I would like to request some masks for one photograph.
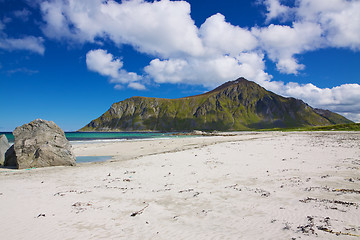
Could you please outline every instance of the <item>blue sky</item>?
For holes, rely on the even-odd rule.
[[[265,0],[247,1],[229,0],[149,1],[135,0],[129,1],[75,0],[0,0],[0,131],[12,131],[15,127],[39,118],[53,121],[66,131],[77,130],[109,109],[112,103],[134,96],[177,98],[202,93],[230,80],[243,76],[280,95],[300,98],[312,106],[335,111],[355,121],[360,122],[360,9],[360,0]]]

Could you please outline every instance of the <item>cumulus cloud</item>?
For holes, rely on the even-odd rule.
[[[78,1],[72,0],[66,1],[55,0],[42,3],[41,8],[45,24],[43,28],[44,33],[49,37],[61,40],[65,38],[73,41],[84,42],[95,42],[102,38],[112,40],[116,45],[129,44],[139,51],[157,57],[144,70],[157,82],[178,82],[194,84],[201,84],[207,86],[214,86],[214,82],[219,83],[238,76],[249,69],[249,64],[243,63],[241,55],[245,52],[254,50],[257,46],[257,40],[248,29],[244,29],[226,22],[223,15],[217,14],[209,18],[200,28],[196,27],[190,15],[190,5],[184,1],[156,1],[152,3],[140,0],[126,1],[119,3],[112,1],[100,1],[96,0],[86,1]],[[263,54],[259,53],[260,58],[263,59]],[[253,56],[258,54],[254,51]],[[212,78],[210,82],[205,81]]]
[[[291,11],[294,15],[293,22],[299,22],[304,23],[306,22],[316,24],[320,26],[322,31],[321,37],[323,41],[324,47],[341,47],[350,48],[354,50],[360,50],[360,15],[358,14],[360,10],[360,1],[356,0],[319,0],[315,1],[311,0],[298,0],[296,6],[292,8],[287,7],[283,5],[277,0],[265,0],[270,15],[271,12],[271,19],[281,18],[282,12],[271,11],[271,4],[268,2],[276,2],[276,4],[287,9],[287,12]]]
[[[121,84],[128,84],[129,87],[140,90],[144,90],[146,86],[139,86],[142,84],[135,82],[142,78],[134,72],[128,72],[123,69],[123,62],[119,58],[115,58],[110,52],[109,54],[106,50],[100,49],[96,50],[92,50],[88,52],[86,56],[86,60],[87,68],[90,70],[98,73],[109,78],[111,83],[116,83],[115,88],[118,89],[120,88]]]
[[[299,70],[304,69],[304,65],[298,63],[294,56],[294,55],[306,52],[306,51],[313,50],[320,47],[321,41],[321,29],[319,25],[311,22],[294,22],[293,26],[279,25],[274,25],[272,24],[267,27],[261,28],[254,27],[251,32],[256,36],[257,36],[262,47],[267,53],[270,59],[277,63],[276,65],[279,71],[285,73],[292,73],[297,74]]]
[[[200,30],[201,39],[207,48],[210,52],[217,51],[215,52],[223,55],[228,54],[232,56],[236,56],[240,53],[246,51],[251,51],[257,47],[257,41],[250,31],[231,24],[225,21],[225,16],[218,13],[208,18],[205,23],[201,25]]]
[[[278,70],[283,73],[296,74],[306,67],[296,59],[296,55],[331,45],[349,47],[357,49],[360,41],[359,20],[358,10],[360,5],[359,1],[333,0],[329,4],[322,1],[298,0],[296,6],[292,8],[284,5],[278,0],[263,0],[268,11],[267,16],[268,21],[286,16],[288,20],[294,19],[291,25],[271,25],[263,27],[253,27],[251,31],[228,23],[223,15],[217,14],[209,17],[200,28],[196,27],[190,15],[190,4],[184,1],[171,1],[167,0],[150,2],[140,0],[124,1],[120,3],[113,1],[90,0],[86,1],[66,0],[68,1],[54,0],[41,3],[41,9],[45,23],[43,27],[44,33],[49,37],[61,40],[64,38],[79,42],[96,42],[100,39],[111,39],[116,45],[129,44],[139,51],[155,56],[162,60],[188,59],[189,58],[198,59],[212,55],[214,59],[227,55],[235,58],[243,52],[265,52],[270,59],[275,62]]]
[[[290,16],[289,16],[291,13],[292,12],[290,7],[282,5],[279,0],[264,0],[264,4],[265,4],[267,8],[266,21],[266,22],[270,22],[272,19],[279,18],[284,21],[290,18]]]
[[[264,0],[264,3],[267,8],[267,22],[276,19],[285,19],[292,22],[291,26],[285,25],[275,25],[271,24],[262,28],[254,27],[252,31],[258,38],[264,51],[268,54],[269,58],[276,63],[277,68],[280,72],[290,74],[296,74],[305,68],[296,58],[296,54],[301,54],[321,48],[334,47],[338,47],[349,48],[356,51],[360,50],[360,15],[358,14],[360,10],[360,1],[356,0],[297,0],[295,7],[289,7],[281,3],[281,0]]]
[[[97,38],[107,38],[111,40],[116,44],[129,44],[135,47],[140,52],[157,55],[164,57],[187,54],[192,55],[200,55],[203,51],[202,43],[198,35],[198,30],[190,16],[190,4],[184,1],[172,1],[166,0],[160,1],[156,1],[152,3],[141,0],[125,1],[119,3],[112,1],[89,0],[85,1],[71,0],[66,1],[55,0],[41,3],[41,9],[45,23],[43,30],[48,37],[59,39],[67,38],[77,41],[84,42],[86,41],[95,42]]]
[[[114,59],[112,54],[106,52],[108,51],[100,49],[99,49],[97,50],[92,50],[87,53],[86,58],[86,62],[88,69],[99,73],[104,76],[108,76],[112,78],[117,78],[119,74],[119,72],[123,65],[123,62],[119,59]]]
[[[303,0],[299,2],[299,6],[295,9],[298,17],[303,21],[307,21],[318,22],[322,27],[328,45],[332,47],[343,47],[350,48],[354,50],[360,50],[360,17],[359,13],[360,9],[360,1],[356,0],[333,0],[329,1],[323,0],[314,1],[308,0]]]
[[[216,57],[206,58],[174,59],[167,60],[153,59],[145,69],[145,70],[156,82],[161,83],[169,82],[172,83],[183,83],[195,85],[199,84],[210,88],[215,87],[224,82],[232,79],[236,79],[241,76],[260,82],[267,80],[271,78],[268,74],[264,72],[264,68],[263,55],[256,53],[242,53],[235,57],[225,55]]]

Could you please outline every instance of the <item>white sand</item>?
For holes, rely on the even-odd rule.
[[[113,160],[104,163],[80,164],[76,167],[57,167],[28,170],[16,170],[0,169],[0,220],[2,224],[1,239],[360,239],[360,133],[285,133],[271,132],[267,133],[244,133],[231,137],[204,137],[125,142],[74,145],[74,151],[78,156],[95,155],[114,155]]]

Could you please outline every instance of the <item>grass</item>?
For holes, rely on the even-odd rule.
[[[341,124],[325,126],[309,127],[305,128],[306,131],[360,131],[360,123],[352,123],[348,124]]]
[[[258,131],[303,131],[360,131],[360,123],[352,123],[348,124],[340,124],[324,126],[301,127],[293,128],[275,128],[267,129],[255,130]]]

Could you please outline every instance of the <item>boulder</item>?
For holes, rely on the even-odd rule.
[[[37,167],[35,168],[53,166],[72,166],[76,165],[76,159],[72,151],[71,146],[62,129],[57,126],[54,122],[40,119],[37,119],[29,123],[15,129],[13,133],[15,140],[13,147],[7,151],[5,159],[5,166],[12,166],[20,169]]]
[[[3,165],[4,164],[5,156],[6,151],[10,148],[10,146],[8,142],[7,138],[4,134],[0,136],[0,165]]]

